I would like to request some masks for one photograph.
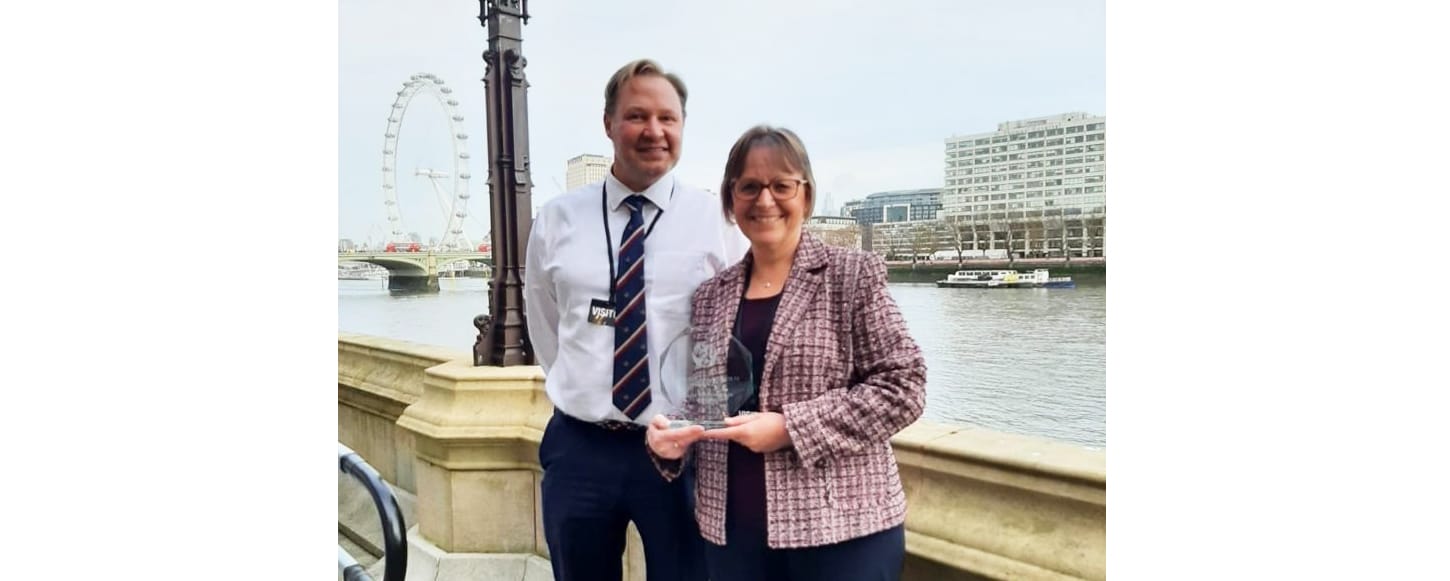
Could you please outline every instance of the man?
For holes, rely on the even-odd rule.
[[[527,251],[524,295],[532,344],[546,375],[546,392],[556,408],[540,446],[543,521],[556,580],[619,580],[627,523],[633,521],[643,541],[648,580],[703,579],[700,539],[683,480],[661,478],[643,438],[649,418],[667,411],[660,393],[660,358],[667,344],[688,326],[692,294],[699,284],[742,258],[748,243],[722,216],[714,195],[681,182],[671,173],[681,155],[687,91],[682,81],[648,59],[625,64],[610,80],[605,91],[604,128],[614,147],[614,162],[607,179],[565,193],[542,207],[534,223]]]

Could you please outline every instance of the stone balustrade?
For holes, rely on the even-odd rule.
[[[361,454],[398,491],[409,526],[409,580],[500,579],[551,580],[539,508],[538,444],[553,408],[544,393],[540,367],[473,368],[469,352],[362,335],[339,334],[339,441]],[[1048,440],[922,420],[892,439],[908,501],[906,579],[1104,579],[1106,575],[1106,453]],[[340,526],[344,535],[366,537],[366,513],[340,484]],[[626,579],[643,581],[643,559],[638,536],[631,531],[624,558]]]

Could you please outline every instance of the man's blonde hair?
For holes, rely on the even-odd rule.
[[[675,74],[666,72],[659,64],[649,59],[639,59],[623,66],[612,76],[605,88],[605,116],[612,116],[615,112],[620,89],[630,80],[638,76],[646,76],[650,75],[659,76],[669,81],[676,91],[681,103],[681,115],[684,116],[687,97],[687,91],[684,82]]]

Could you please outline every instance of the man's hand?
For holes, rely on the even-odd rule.
[[[668,460],[677,460],[683,457],[688,450],[689,446],[699,439],[705,430],[702,426],[694,425],[673,429],[669,428],[669,419],[662,415],[656,415],[651,421],[647,429],[646,439],[648,445],[655,455]]]
[[[705,431],[701,436],[707,439],[734,441],[757,453],[773,452],[790,446],[792,442],[786,427],[784,415],[774,412],[759,412],[724,418],[727,427]]]

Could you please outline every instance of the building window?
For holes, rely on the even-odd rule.
[[[1066,128],[1066,133],[1069,134],[1079,133],[1083,131],[1083,126],[1071,126]]]
[[[1006,199],[1006,194],[995,194],[991,195],[990,200],[1001,200]]]

